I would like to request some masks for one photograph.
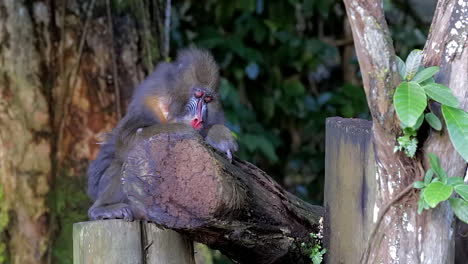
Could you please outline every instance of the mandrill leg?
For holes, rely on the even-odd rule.
[[[108,219],[123,219],[127,221],[133,221],[133,213],[127,203],[127,200],[122,188],[121,177],[121,163],[117,162],[113,162],[103,175],[99,184],[100,191],[97,199],[90,209],[88,211],[89,218],[93,220]]]

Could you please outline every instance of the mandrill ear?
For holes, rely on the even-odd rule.
[[[163,98],[156,96],[146,96],[144,100],[144,104],[147,109],[155,115],[162,124],[167,123],[168,113],[168,106],[166,102],[167,101]]]

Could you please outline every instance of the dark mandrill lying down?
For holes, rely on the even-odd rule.
[[[206,142],[215,148],[227,154],[228,159],[232,159],[232,152],[237,150],[237,145],[229,129],[224,126],[224,116],[220,101],[218,89],[219,81],[219,69],[212,56],[205,50],[190,48],[181,51],[175,61],[171,63],[160,63],[154,72],[136,88],[127,113],[109,135],[102,145],[96,160],[92,161],[88,170],[88,194],[95,202],[87,213],[91,219],[106,219],[119,218],[133,221],[134,215],[122,187],[122,167],[127,156],[127,152],[136,136],[143,129],[157,124],[178,123],[189,124],[204,137]]]

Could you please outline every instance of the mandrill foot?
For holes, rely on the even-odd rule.
[[[126,221],[133,221],[134,217],[132,212],[128,205],[123,203],[119,203],[121,204],[116,204],[107,206],[99,207],[91,207],[88,212],[88,215],[91,220],[115,219],[122,219]]]

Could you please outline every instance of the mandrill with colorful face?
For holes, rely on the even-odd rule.
[[[133,220],[133,214],[127,203],[126,198],[122,190],[121,177],[125,149],[141,129],[158,124],[175,123],[182,123],[190,125],[202,135],[208,144],[225,153],[230,161],[232,157],[232,152],[237,151],[237,145],[230,130],[224,126],[224,116],[220,101],[218,89],[219,83],[219,69],[211,54],[204,50],[193,48],[189,48],[179,52],[177,59],[171,63],[160,63],[154,72],[136,88],[126,115],[121,120],[102,145],[96,160],[92,161],[88,170],[88,194],[95,202],[88,212],[90,219],[99,219],[120,218],[128,220]]]

